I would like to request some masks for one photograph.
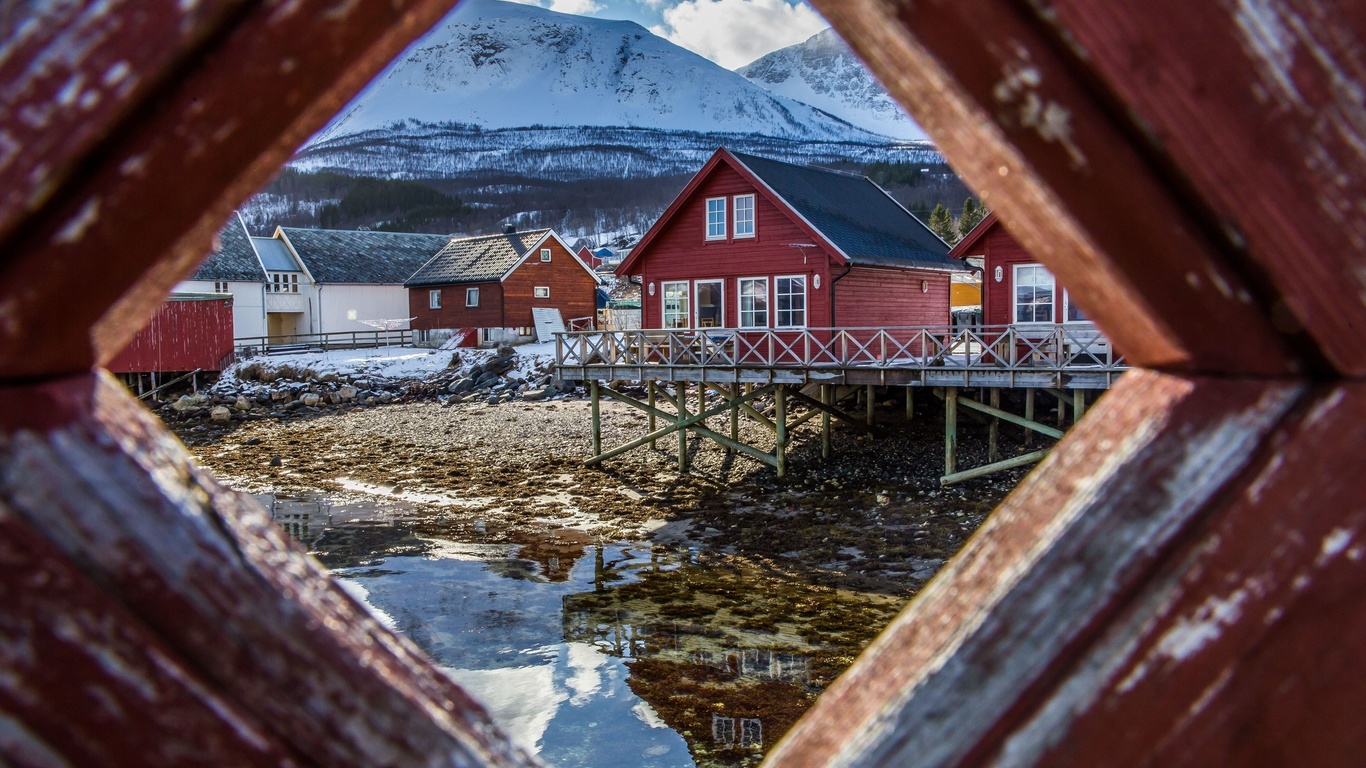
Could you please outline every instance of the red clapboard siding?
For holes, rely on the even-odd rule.
[[[836,327],[885,327],[949,325],[951,319],[949,311],[950,274],[942,271],[901,269],[858,266],[834,282]]]
[[[470,328],[491,328],[502,327],[504,293],[502,284],[496,281],[484,283],[409,288],[410,315],[414,318],[410,325],[415,330]],[[480,291],[478,307],[466,307],[466,288],[478,287]],[[429,290],[438,290],[442,292],[440,309],[431,309],[429,305]]]
[[[723,163],[705,180],[658,234],[639,264],[645,287],[642,293],[643,325],[662,328],[662,281],[725,278],[725,326],[738,326],[737,278],[806,275],[808,291],[808,326],[824,326],[831,319],[827,291],[814,289],[814,280],[818,275],[823,288],[829,284],[831,255],[822,247],[793,247],[812,243],[812,237],[794,223],[787,213],[766,198],[738,173]],[[706,198],[739,195],[756,193],[756,237],[707,241],[706,236]],[[728,236],[733,226],[733,211],[728,200]],[[650,283],[655,283],[655,295],[650,295]]]
[[[534,326],[531,308],[557,308],[565,320],[596,316],[596,279],[584,269],[582,263],[553,238],[533,251],[503,282],[503,317],[499,327],[517,328]],[[534,288],[539,286],[550,287],[549,299],[534,297]],[[540,251],[545,248],[551,249],[551,262],[541,262]]]
[[[197,369],[217,371],[229,360],[233,349],[233,304],[230,296],[220,299],[190,300],[170,300],[163,303],[150,321],[108,366],[110,371],[119,373],[191,371]]]

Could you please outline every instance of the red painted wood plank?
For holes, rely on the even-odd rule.
[[[1366,152],[1366,107],[1359,89],[1366,80],[1366,4],[1331,0],[1286,0],[1268,3],[1187,3],[1176,0],[1117,4],[1103,0],[1061,0],[1050,3],[1042,19],[1061,28],[1070,44],[1085,54],[1087,65],[1147,128],[1152,141],[1168,156],[1251,259],[1275,284],[1274,318],[1283,328],[1306,328],[1337,370],[1352,376],[1366,375],[1366,305],[1366,275],[1360,266],[1366,255]]]
[[[0,640],[0,709],[5,735],[0,740],[0,762],[9,765],[78,765],[97,766],[200,765],[284,766],[304,764],[249,714],[222,696],[135,617],[69,563],[65,557],[0,501]]]
[[[1167,552],[1182,544],[1221,489],[1255,458],[1259,444],[1296,401],[1301,389],[1294,384],[1179,377],[1135,370],[1127,374],[984,524],[971,541],[827,692],[770,756],[768,764],[787,766],[862,765],[966,766],[982,745],[998,742],[1022,706],[1037,705],[1039,688],[1051,689],[1070,668],[1071,653],[1103,629],[1136,585],[1142,585]]]
[[[1236,248],[1191,205],[1185,192],[1133,137],[1138,131],[1120,110],[1111,110],[1022,5],[988,0],[889,3],[879,0],[813,1],[934,139],[955,168],[998,214],[1012,233],[1094,309],[1097,322],[1136,364],[1172,370],[1272,374],[1288,372],[1293,367],[1287,342],[1269,320],[1271,311],[1239,267]]]
[[[113,372],[184,372],[196,370],[218,371],[223,363],[231,361],[233,350],[233,305],[231,297],[221,299],[163,302],[151,320],[106,367]]]
[[[254,501],[222,489],[206,476],[161,424],[107,375],[79,377],[38,386],[0,390],[0,412],[7,416],[0,438],[0,494],[14,515],[34,529],[169,647],[177,663],[197,670],[220,695],[254,716],[280,741],[319,764],[332,766],[419,765],[529,765],[535,762],[508,744],[480,708],[409,642],[390,633],[335,585],[322,567],[303,553]]]
[[[1366,385],[1342,384],[1322,387],[1268,443],[1255,466],[1227,489],[1217,511],[1108,626],[1104,638],[1073,658],[1066,685],[1040,703],[1032,719],[1020,724],[1004,747],[1022,764],[1057,766],[1132,765],[1195,766],[1224,765],[1359,766],[1366,751],[1366,723],[1359,715],[1366,700],[1361,671],[1366,653],[1359,641],[1366,629],[1366,510],[1361,503],[1361,480],[1366,474],[1359,425],[1366,423]]]
[[[184,72],[152,61],[150,70],[131,73],[141,80],[165,81],[161,89],[95,124],[100,151],[87,158],[58,146],[36,157],[61,184],[51,192],[51,202],[26,218],[24,226],[0,242],[7,258],[0,268],[0,380],[23,379],[81,371],[111,358],[147,319],[165,294],[207,253],[210,239],[232,208],[260,186],[303,140],[327,120],[411,39],[437,19],[451,0],[411,0],[381,3],[336,3],[329,0],[254,3],[188,54]],[[87,82],[99,82],[108,69],[99,58],[82,62]],[[1,115],[0,130],[10,130],[19,114]],[[137,15],[125,8],[119,19]]]

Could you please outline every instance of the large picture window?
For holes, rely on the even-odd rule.
[[[748,195],[734,196],[734,237],[739,238],[751,238],[755,236],[755,195]]]
[[[743,278],[738,281],[740,308],[739,326],[746,328],[768,328],[768,278]]]
[[[1017,323],[1051,323],[1054,319],[1054,278],[1050,271],[1042,265],[1031,264],[1029,265],[1015,265],[1014,270],[1014,302],[1013,321]]]
[[[706,237],[708,239],[726,239],[726,198],[709,198],[706,202]]]
[[[800,328],[806,326],[806,280],[804,276],[780,277],[775,279],[775,301],[776,307],[775,328]]]
[[[689,327],[689,284],[685,281],[680,282],[666,282],[662,284],[663,302],[662,320],[664,329],[679,329]]]

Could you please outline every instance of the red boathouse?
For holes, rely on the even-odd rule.
[[[1051,271],[1039,262],[1009,233],[993,211],[974,227],[949,253],[954,259],[981,258],[983,264],[982,295],[983,325],[998,326],[1043,323],[1078,323],[1090,321],[1072,301],[1067,289],[1059,285]]]
[[[948,325],[950,321],[950,275],[963,268],[948,256],[948,246],[876,184],[864,176],[785,163],[719,148],[617,269],[617,273],[642,278],[642,326],[666,329],[701,328],[780,329]]]
[[[198,370],[219,371],[232,362],[234,349],[233,330],[233,298],[231,294],[173,293],[163,302],[150,320],[108,365],[108,370],[117,373],[178,373]]]

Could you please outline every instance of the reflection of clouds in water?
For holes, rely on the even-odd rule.
[[[570,701],[573,706],[580,707],[589,702],[602,688],[602,672],[608,658],[589,645],[575,642],[567,644],[568,665],[572,673],[564,682],[574,694]]]
[[[639,720],[651,728],[660,729],[666,729],[669,727],[660,717],[654,709],[648,702],[641,700],[631,710],[632,714]]]
[[[549,725],[568,695],[554,685],[555,664],[537,666],[483,670],[474,670],[446,668],[447,673],[467,692],[479,700],[488,710],[491,716],[516,744],[530,751],[537,752]]]
[[[369,599],[369,590],[356,580],[347,578],[335,578],[334,582],[365,608],[371,615],[388,629],[392,631],[397,631],[397,624],[391,615],[375,606]]]

